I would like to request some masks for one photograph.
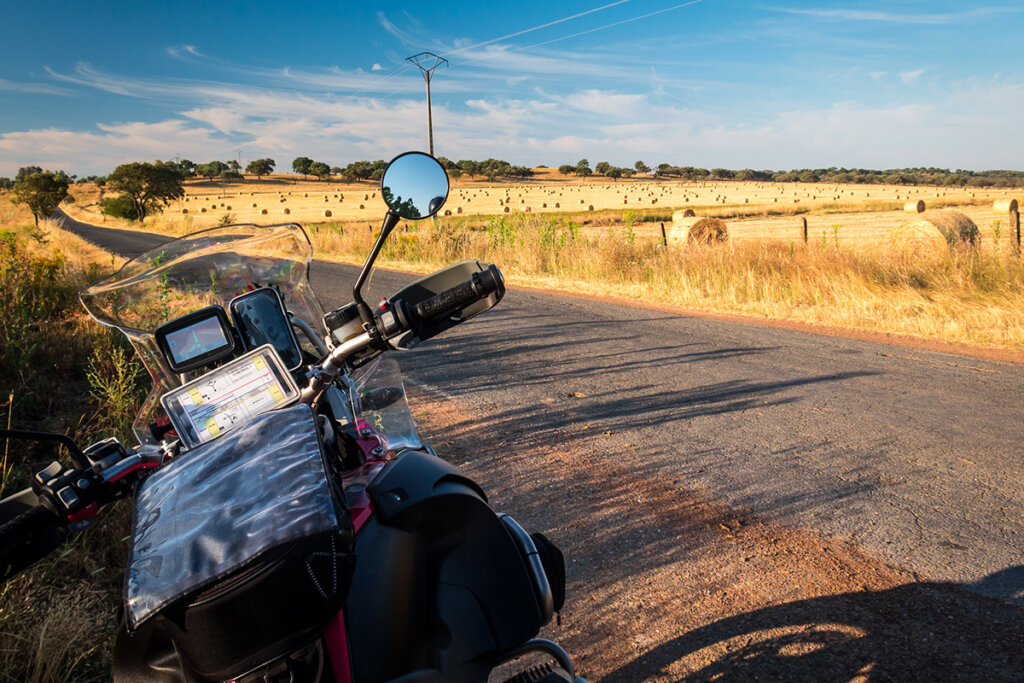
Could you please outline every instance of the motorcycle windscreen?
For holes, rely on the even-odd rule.
[[[126,608],[129,629],[133,629],[164,607],[246,565],[277,546],[339,528],[338,508],[328,476],[316,418],[308,406],[300,405],[258,416],[246,425],[188,451],[143,481],[135,496],[131,555],[125,578]]]

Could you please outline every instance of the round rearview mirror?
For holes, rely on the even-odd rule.
[[[434,157],[422,152],[407,152],[393,159],[389,164],[383,175],[381,182],[381,194],[389,209],[403,218],[411,220],[423,219],[436,214],[442,207],[446,201],[449,189],[448,175],[442,166]]]

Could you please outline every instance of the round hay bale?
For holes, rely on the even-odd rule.
[[[257,203],[253,203],[252,206],[252,208],[257,208]]]
[[[975,244],[979,236],[979,229],[972,219],[960,211],[952,210],[930,211],[920,216],[940,230],[950,245],[961,243]]]
[[[260,210],[260,214],[262,215],[266,215],[268,214],[268,210],[264,208],[265,209]]]
[[[203,206],[200,210],[201,213],[204,213],[208,210],[204,207]]]
[[[917,214],[925,212],[926,209],[924,200],[918,200],[914,201],[909,201],[904,203],[903,211],[907,213],[913,213]]]
[[[674,212],[672,218],[673,224],[679,223],[683,218],[693,217],[696,215],[692,209],[686,209],[684,210],[678,210]]]
[[[1018,201],[1015,199],[1003,199],[997,200],[993,203],[993,210],[1000,213],[1009,213],[1014,211],[1018,211]]]
[[[941,210],[928,212],[913,220],[907,222],[893,230],[890,235],[890,240],[916,241],[918,243],[933,241],[935,232],[944,239],[946,247],[964,243],[973,245],[977,242],[979,234],[978,226],[967,216],[961,212],[953,210]]]
[[[231,205],[227,205],[225,208],[230,211],[232,209]]]
[[[542,208],[547,208],[547,203],[545,202],[543,203],[542,204]]]
[[[505,206],[503,210],[504,213],[509,213],[510,211],[510,207],[506,206]]]
[[[461,206],[460,207],[456,207],[456,213],[458,214],[462,214],[463,210]]]
[[[189,212],[187,208],[183,208],[181,211],[182,214],[188,214],[188,212]]]
[[[594,211],[594,206],[592,205],[588,205],[587,211]]]
[[[363,209],[366,207],[362,204],[360,204],[359,207],[359,209]]]
[[[290,214],[290,209],[288,208],[284,208],[283,210],[283,214]]]
[[[326,217],[332,217],[332,211],[328,209],[323,211],[323,216]]]
[[[556,208],[560,208],[560,203],[558,203],[556,202],[554,206]]]
[[[727,225],[722,220],[715,218],[694,218],[683,218],[678,221],[674,221],[672,227],[667,236],[670,241],[681,242],[695,242],[699,244],[709,244],[726,241],[728,237]]]
[[[908,221],[893,229],[889,235],[889,244],[892,249],[917,257],[932,257],[948,251],[948,243],[940,230],[928,221],[919,218]]]
[[[451,210],[447,209],[445,209],[443,214],[444,216],[448,216],[452,215],[452,214]]]

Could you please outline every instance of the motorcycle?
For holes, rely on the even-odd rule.
[[[483,489],[419,440],[397,364],[389,352],[411,348],[494,307],[505,294],[504,279],[496,266],[468,259],[415,281],[371,309],[361,292],[385,241],[400,220],[428,219],[442,208],[450,188],[444,168],[430,155],[412,151],[394,158],[381,179],[381,193],[388,207],[379,235],[353,286],[352,302],[325,314],[308,281],[312,248],[299,225],[235,225],[197,232],[146,252],[79,295],[93,318],[126,334],[154,382],[132,428],[140,444],[130,448],[111,438],[81,449],[64,435],[0,429],[0,436],[63,444],[74,465],[55,462],[35,475],[31,487],[0,502],[0,566],[5,580],[34,563],[91,522],[100,506],[130,495],[133,520],[122,620],[112,658],[115,681],[485,681],[581,681],[562,647],[536,636],[564,602],[565,578],[563,555],[544,535],[527,533],[511,516],[492,512]]]

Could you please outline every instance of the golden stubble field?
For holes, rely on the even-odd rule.
[[[802,218],[807,220],[809,239],[851,246],[867,246],[883,242],[891,229],[913,217],[901,209],[907,201],[923,201],[928,209],[954,208],[968,215],[978,225],[983,237],[994,237],[997,220],[1004,240],[1008,245],[1007,212],[994,210],[993,201],[1024,196],[1022,189],[942,188],[918,186],[783,183],[743,181],[706,182],[628,178],[614,183],[603,177],[563,177],[549,169],[538,169],[535,180],[511,182],[461,179],[454,181],[443,215],[479,224],[494,216],[522,213],[554,214],[571,218],[582,226],[584,234],[599,231],[610,225],[630,223],[638,239],[660,239],[662,222],[669,228],[674,210],[692,209],[696,216],[718,216],[727,222],[730,239],[737,242],[771,240],[794,242],[803,240]],[[386,210],[376,182],[344,183],[305,180],[293,175],[275,175],[263,179],[231,183],[216,181],[188,181],[184,199],[172,202],[156,220],[159,231],[179,234],[213,226],[222,221],[270,224],[279,222],[361,224],[377,228]],[[99,191],[88,185],[68,212],[94,223],[112,223],[99,212]]]

